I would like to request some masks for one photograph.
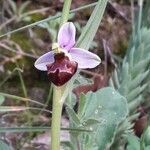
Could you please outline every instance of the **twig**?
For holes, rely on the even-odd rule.
[[[14,53],[15,53],[29,57],[37,59],[38,57],[31,54],[30,54],[23,52],[17,51],[10,47],[5,44],[4,44],[0,42],[0,47],[2,47],[9,51],[13,52]]]
[[[23,13],[21,16],[22,18],[27,16],[30,15],[37,13],[41,13],[45,11],[47,11],[51,8],[50,7],[46,7],[46,8],[39,9],[27,12],[28,13]]]
[[[97,76],[101,77],[101,75],[97,73],[91,71],[85,70],[81,70],[79,71],[92,76]]]
[[[5,22],[2,24],[1,23],[0,30],[2,30],[2,28],[3,28],[7,25],[9,24],[17,18],[15,15],[14,17],[13,17],[9,19]]]
[[[3,65],[9,62],[13,62],[13,63],[19,59],[21,59],[22,56],[20,55],[16,55],[16,56],[9,58],[10,57],[5,57],[3,61],[1,63],[0,61],[0,65]]]
[[[62,16],[60,15],[62,14],[60,14],[50,17],[47,18],[33,23],[26,26],[24,26],[20,28],[16,29],[12,31],[10,31],[2,35],[0,35],[0,37],[3,37],[10,34],[23,30],[29,28],[31,28],[41,23],[46,22],[51,20],[56,19]],[[71,10],[70,13],[72,13],[82,10],[92,7],[93,7],[98,3],[96,2],[90,4],[83,6],[82,6],[78,8]]]
[[[32,100],[28,98],[24,98],[19,96],[9,94],[1,92],[0,91],[0,95],[4,96],[5,97],[17,100],[23,101],[27,102],[25,101],[29,101],[36,104],[43,106],[45,106],[45,105],[35,100]]]

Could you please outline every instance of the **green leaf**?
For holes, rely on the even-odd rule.
[[[149,70],[148,70],[143,73],[138,74],[132,81],[131,83],[130,81],[128,85],[129,89],[130,90],[131,90],[135,88],[148,76],[149,72]]]
[[[143,101],[143,97],[141,95],[139,96],[134,100],[130,102],[129,101],[128,107],[130,111],[131,112],[135,110],[141,103]]]
[[[137,87],[137,88],[130,90],[132,91],[127,94],[129,95],[126,95],[126,99],[127,98],[129,102],[134,99],[138,96],[141,90],[140,86]]]
[[[73,123],[77,126],[80,125],[80,121],[77,115],[74,111],[73,109],[68,106],[66,108],[67,114],[68,112],[69,117]]]
[[[150,126],[148,126],[144,134],[144,141],[146,145],[146,146],[150,145]]]
[[[79,119],[83,120],[87,120],[90,118],[100,121],[99,122],[96,126],[92,126],[94,132],[91,134],[89,135],[92,136],[93,144],[95,140],[100,150],[107,148],[110,146],[113,141],[113,139],[115,135],[116,130],[118,126],[126,117],[128,113],[126,99],[113,89],[113,88],[108,87],[100,90],[95,93],[88,93],[85,98],[86,98],[86,102],[84,106],[84,113],[81,114],[85,114]]]
[[[150,150],[150,146],[148,146],[144,149],[146,150]]]
[[[138,137],[132,135],[128,135],[127,139],[128,141],[128,143],[127,150],[140,150],[140,141]]]
[[[0,96],[0,105],[2,105],[5,99],[5,97],[1,95]]]
[[[78,113],[79,118],[80,117],[84,114],[82,114],[84,111],[84,107],[86,100],[85,102],[86,99],[84,94],[81,94],[80,97],[79,104]]]
[[[81,124],[85,127],[90,127],[88,128],[92,127],[94,125],[98,125],[96,124],[100,123],[100,121],[96,119],[89,119],[87,120]],[[92,129],[93,128],[91,128],[91,129]]]
[[[108,0],[99,0],[94,10],[93,11],[92,16],[91,14],[90,18],[87,23],[83,30],[83,31],[79,38],[77,42],[77,46],[88,50],[90,47],[90,45],[93,40],[99,26],[103,15],[104,13],[104,9],[105,11],[106,5]]]
[[[0,133],[4,133],[9,132],[7,133],[16,132],[16,133],[19,132],[39,132],[48,131],[52,128],[45,126],[41,127],[37,126],[38,127],[34,126],[36,127],[0,127]],[[76,132],[92,132],[90,130],[84,129],[70,128],[61,128],[61,130],[71,131]]]
[[[133,129],[134,123],[130,121],[132,121],[138,118],[140,116],[137,114],[137,108],[140,104],[141,102],[143,103],[147,100],[143,96],[149,88],[148,87],[149,83],[150,69],[149,70],[150,62],[150,29],[143,26],[140,30],[140,34],[139,32],[134,32],[133,30],[133,36],[129,43],[129,48],[128,46],[127,52],[122,64],[118,69],[119,84],[120,86],[118,87],[114,86],[116,90],[118,90],[120,94],[121,94],[126,97],[128,103],[129,113],[130,114],[126,120],[119,126],[120,131],[119,129],[117,132],[118,137],[115,139],[115,143],[112,145],[122,146],[122,142],[121,137],[122,137],[128,133],[132,132],[132,127]],[[109,80],[110,85],[116,85],[116,81],[111,76],[110,81]],[[129,146],[131,150],[132,148],[133,147]],[[138,36],[141,35],[141,38]],[[122,126],[124,126],[123,130]],[[115,73],[116,72],[112,73],[115,74]],[[125,123],[128,122],[128,124]],[[125,137],[124,140],[126,140]]]
[[[10,147],[5,143],[1,140],[0,141],[0,150],[14,150]]]
[[[150,62],[150,58],[146,58],[148,59],[144,59],[137,63],[134,67],[132,71],[132,72],[135,77],[138,73],[140,69],[140,72],[144,72],[145,70],[145,69]]]
[[[74,148],[71,142],[69,141],[65,141],[61,142],[61,145],[63,150],[74,150]]]

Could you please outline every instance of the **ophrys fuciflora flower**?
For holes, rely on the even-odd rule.
[[[48,76],[51,82],[57,86],[61,86],[70,80],[71,78],[76,72],[78,68],[81,69],[94,68],[98,65],[100,64],[101,60],[97,55],[90,52],[84,49],[75,47],[75,38],[76,30],[74,25],[72,22],[68,22],[64,24],[63,24],[60,29],[58,33],[57,42],[52,45],[52,51],[49,52],[43,55],[36,60],[35,65],[36,68],[42,71],[47,71]]]

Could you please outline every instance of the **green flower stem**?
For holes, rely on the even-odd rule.
[[[53,101],[52,116],[51,133],[51,150],[60,150],[60,130],[61,120],[62,108],[64,100],[62,98],[66,86],[64,86],[58,87],[54,85],[53,92]],[[66,22],[67,22],[69,15],[70,8],[72,0],[65,0],[64,2],[62,14],[61,19],[60,26]]]
[[[65,0],[64,3],[62,13],[60,24],[60,28],[61,26],[61,25],[65,23],[66,22],[67,22],[69,15],[71,4],[72,0]]]
[[[64,90],[65,87],[63,86],[60,87],[54,86],[53,91],[53,103],[52,118],[51,133],[51,150],[60,150],[60,131],[61,117],[62,111],[63,101],[61,101]]]

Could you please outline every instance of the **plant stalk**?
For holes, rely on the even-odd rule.
[[[62,110],[63,102],[61,100],[63,93],[63,86],[61,87],[54,86],[53,91],[53,102],[52,117],[51,132],[51,150],[60,150],[60,130],[61,118]]]
[[[71,4],[72,0],[65,0],[64,3],[62,13],[60,24],[60,28],[62,25],[63,24],[66,22],[67,22],[69,15]]]
[[[63,94],[65,90],[66,86],[65,85],[60,87],[58,87],[54,85],[53,92],[53,101],[52,116],[51,133],[51,150],[60,150],[60,134],[61,120],[62,108],[64,100],[62,100]],[[60,28],[65,22],[67,22],[69,15],[70,8],[72,0],[65,0],[64,3],[62,13],[60,24]]]

